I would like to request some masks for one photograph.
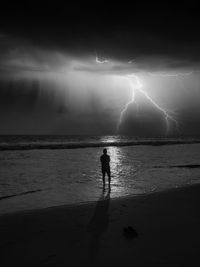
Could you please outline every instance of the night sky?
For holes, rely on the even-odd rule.
[[[106,134],[125,133],[137,136],[146,136],[179,135],[188,136],[200,134],[200,109],[199,105],[200,97],[200,53],[199,16],[197,3],[193,1],[179,3],[175,2],[163,1],[159,3],[147,1],[133,2],[131,6],[126,2],[108,4],[105,0],[92,4],[70,4],[62,5],[57,3],[45,5],[31,3],[23,4],[12,4],[12,6],[1,6],[0,15],[0,134]],[[136,75],[143,89],[162,110],[152,103],[141,91],[134,87],[134,100],[131,104],[133,86],[138,87],[136,78],[127,78],[132,74]],[[163,110],[169,112],[169,130],[166,124],[166,116]],[[108,59],[108,62],[97,64],[96,58],[101,62]]]

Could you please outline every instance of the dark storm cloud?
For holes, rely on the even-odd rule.
[[[43,48],[57,49],[61,51],[69,50],[71,54],[77,55],[93,53],[95,49],[105,56],[121,60],[129,60],[133,57],[158,56],[173,57],[195,61],[199,61],[200,57],[199,47],[200,39],[198,32],[199,17],[197,5],[194,1],[169,2],[171,1],[157,3],[152,1],[133,1],[130,6],[128,3],[109,3],[102,0],[100,4],[90,5],[78,3],[73,5],[69,3],[65,6],[51,5],[49,2],[48,6],[40,4],[28,8],[18,4],[14,4],[13,8],[6,8],[1,10],[0,25],[1,32],[9,33],[14,36],[24,38]]]
[[[73,4],[69,2],[65,5],[51,4],[46,5],[41,3],[32,5],[30,8],[19,3],[13,4],[11,9],[9,5],[1,8],[0,15],[0,33],[11,36],[16,40],[21,38],[22,42],[27,47],[29,42],[34,48],[34,46],[43,50],[58,51],[62,54],[66,52],[73,57],[95,56],[95,51],[97,51],[100,57],[107,58],[111,60],[122,62],[128,62],[133,58],[137,64],[143,63],[143,68],[148,67],[148,62],[147,58],[159,58],[168,63],[170,68],[177,68],[184,64],[193,65],[198,65],[200,58],[200,53],[199,48],[200,44],[199,27],[198,29],[199,21],[198,7],[196,1],[183,1],[179,2],[173,1],[160,1],[160,3],[153,1],[132,1],[130,6],[128,3],[110,3],[107,1],[101,1],[101,3],[90,4],[77,2]],[[8,45],[4,39],[4,50]],[[157,68],[161,67],[156,63]]]
[[[7,78],[6,82],[2,80],[0,86],[1,121],[9,133],[20,128],[20,132],[41,133],[55,132],[60,133],[85,133],[91,129],[96,133],[112,133],[116,122],[112,117],[117,116],[109,105],[105,105],[97,95],[90,92],[85,103],[84,111],[74,112],[74,102],[70,98],[70,93],[65,99],[62,94],[58,100],[58,84],[52,82],[55,73],[71,70],[92,75],[101,74],[115,74],[123,76],[130,73],[153,72],[183,72],[200,69],[200,37],[198,33],[199,16],[198,11],[193,1],[179,4],[167,2],[156,4],[151,1],[139,3],[133,2],[131,6],[124,3],[110,5],[103,0],[96,6],[76,5],[59,6],[55,4],[46,6],[42,4],[24,8],[21,4],[14,5],[10,8],[1,8],[0,15],[0,79]],[[149,110],[141,110],[139,118],[131,116],[133,107],[130,106],[122,126],[125,132],[143,134],[162,134],[163,128],[163,114],[151,107]],[[200,121],[196,111],[190,112],[191,106],[182,110],[182,119],[185,123],[184,131],[194,133],[196,124]],[[44,82],[41,86],[39,74],[48,74],[49,83]],[[95,59],[96,53],[101,61],[106,59],[110,62],[104,64],[96,64]],[[65,89],[68,93],[68,83]]]
[[[126,58],[120,59],[120,55],[112,58],[112,53],[106,58],[104,53],[97,51],[86,54],[84,50],[82,50],[82,54],[74,56],[66,48],[65,51],[61,51],[54,49],[47,48],[45,49],[32,44],[31,42],[20,38],[15,38],[7,34],[2,34],[0,37],[0,70],[1,78],[5,75],[19,74],[21,72],[36,72],[40,73],[45,72],[52,72],[62,73],[64,69],[71,68],[77,71],[93,72],[100,73],[110,73],[122,75],[126,74],[135,73],[142,71],[146,72],[157,71],[165,71],[170,70],[175,71],[178,69],[193,69],[191,70],[199,69],[199,62],[190,58],[181,58],[163,55],[137,55],[135,57],[127,56]],[[96,64],[95,59],[96,55],[101,60],[107,59],[107,63],[103,64]],[[71,64],[73,60],[75,60],[75,64]]]

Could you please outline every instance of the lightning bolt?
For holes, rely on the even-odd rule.
[[[132,98],[125,106],[120,115],[119,121],[117,126],[117,130],[118,132],[123,119],[123,117],[129,106],[131,104],[135,102],[135,90],[137,90],[145,96],[158,110],[162,112],[165,118],[167,130],[167,134],[169,132],[170,128],[170,121],[174,122],[177,130],[179,129],[179,124],[177,120],[171,115],[169,114],[171,113],[163,108],[158,104],[149,96],[147,92],[142,89],[142,84],[138,77],[134,74],[130,74],[132,75],[127,75],[126,78],[127,79],[129,80],[132,90]],[[133,78],[136,82],[136,85],[134,85],[133,80]]]
[[[164,116],[166,124],[166,134],[168,134],[170,129],[170,122],[172,122],[175,124],[176,130],[180,131],[179,130],[179,123],[171,114],[174,112],[170,111],[169,111],[163,108],[155,101],[149,96],[147,92],[142,89],[143,86],[138,76],[134,74],[130,74],[130,75],[123,76],[124,78],[128,80],[132,89],[132,93],[131,100],[127,103],[122,111],[121,111],[119,119],[117,126],[117,132],[119,132],[120,125],[122,124],[123,118],[130,104],[136,103],[135,100],[135,90],[137,90],[144,95],[147,100],[151,103],[160,111],[161,111]],[[108,63],[109,61],[105,59],[104,61],[99,60],[97,54],[96,55],[96,63],[101,64]],[[174,74],[173,76],[177,77],[179,75],[190,75],[194,72],[190,72],[186,73],[182,73]],[[129,63],[129,64],[133,62],[131,61],[127,62]],[[149,73],[150,75],[154,75],[153,73]],[[136,83],[132,83],[134,79]],[[166,76],[165,74],[160,74]]]
[[[138,89],[142,87],[142,85],[140,81],[136,75],[134,75],[134,77],[136,81],[136,85],[134,85],[131,79],[127,77],[125,77],[128,81],[132,89],[132,93],[131,100],[126,104],[124,108],[120,114],[119,120],[117,126],[117,132],[119,132],[119,129],[121,124],[123,120],[124,115],[127,110],[129,106],[129,105],[135,103],[136,105],[135,98],[135,89]]]

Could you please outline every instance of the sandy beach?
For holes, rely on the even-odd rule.
[[[21,212],[1,216],[0,223],[1,266],[121,266],[200,266],[199,250],[200,246],[200,214],[199,210],[200,194],[200,185],[194,185],[183,188],[179,188],[163,192],[156,193],[135,197],[130,197],[113,200],[109,199],[109,191],[102,192],[98,202],[94,203],[84,204],[77,206],[63,206],[31,211]],[[124,228],[130,226],[136,231],[138,235],[124,234]]]

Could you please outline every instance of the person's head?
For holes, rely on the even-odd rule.
[[[105,149],[107,148],[103,149],[103,154],[107,154],[107,149]]]

